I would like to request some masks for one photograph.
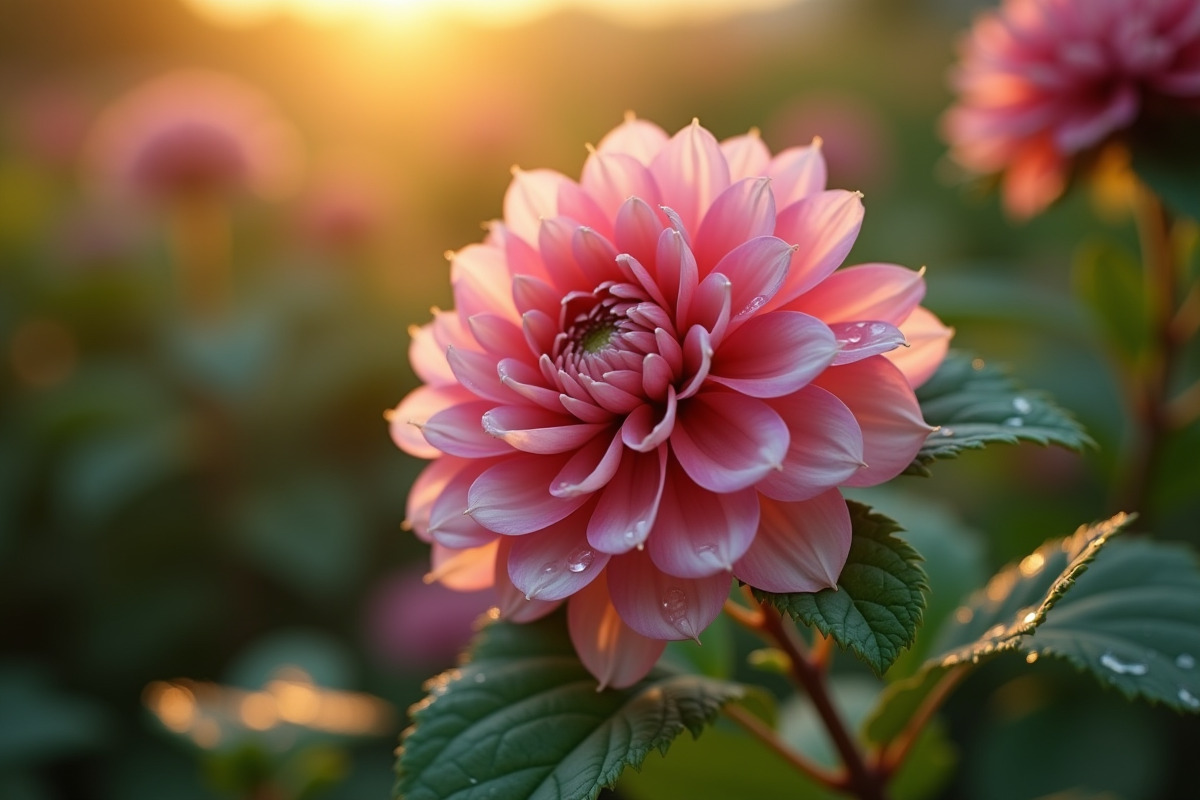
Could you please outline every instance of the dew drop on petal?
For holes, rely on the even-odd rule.
[[[750,301],[735,315],[739,317],[751,314],[766,304],[767,300],[765,296],[760,295],[755,297]]]
[[[1146,664],[1135,662],[1125,662],[1120,660],[1112,652],[1106,652],[1100,658],[1100,665],[1119,675],[1130,675],[1139,676],[1144,675],[1148,672],[1148,668]]]
[[[690,638],[696,638],[696,632],[687,617],[689,606],[687,595],[683,590],[677,587],[669,587],[663,594],[661,604],[661,612],[664,619],[682,633]]]
[[[570,572],[575,573],[579,573],[584,571],[594,562],[594,554],[592,550],[581,547],[572,552],[567,559],[567,567]]]
[[[704,560],[716,563],[720,561],[717,551],[717,547],[712,544],[705,544],[700,546],[696,549],[697,555],[701,557]]]
[[[1188,707],[1192,709],[1200,708],[1200,698],[1198,698],[1185,688],[1180,688],[1178,692],[1178,698]]]
[[[1195,667],[1196,662],[1194,657],[1187,653],[1182,653],[1175,658],[1175,665],[1181,669],[1189,670]]]
[[[1012,401],[1012,405],[1018,414],[1029,414],[1033,409],[1032,403],[1026,398],[1021,396],[1017,396]]]

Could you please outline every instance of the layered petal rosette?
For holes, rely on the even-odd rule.
[[[887,263],[839,268],[860,229],[864,210],[858,193],[827,189],[819,142],[772,156],[756,134],[719,141],[696,122],[671,137],[652,123],[629,118],[591,151],[578,182],[550,170],[516,171],[504,202],[504,221],[493,223],[484,241],[453,254],[451,272],[456,307],[413,332],[410,360],[423,383],[389,414],[395,443],[414,456],[433,459],[414,483],[407,506],[410,526],[433,547],[433,576],[454,588],[496,587],[503,617],[530,621],[566,601],[571,635],[581,659],[603,685],[627,686],[649,671],[668,640],[697,638],[721,610],[734,578],[771,592],[812,591],[835,585],[850,548],[850,519],[838,486],[871,486],[894,477],[909,464],[929,432],[912,391],[944,357],[950,332],[922,307],[923,274]]]
[[[1020,218],[1039,212],[1063,192],[1074,159],[1135,122],[1149,103],[1197,108],[1200,91],[1200,4],[1193,0],[1006,0],[998,10],[981,15],[963,43],[961,61],[952,78],[960,100],[946,115],[943,128],[955,160],[975,173],[1004,175],[1003,195],[1008,212]]]

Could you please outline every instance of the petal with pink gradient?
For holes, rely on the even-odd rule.
[[[696,121],[675,134],[657,153],[649,167],[669,204],[689,230],[694,230],[717,196],[731,184],[728,166],[715,138]]]
[[[603,137],[596,148],[597,152],[604,154],[613,153],[620,153],[628,155],[647,166],[668,142],[670,137],[661,127],[648,121],[629,116],[623,123]]]
[[[804,387],[839,357],[839,343],[833,332],[820,320],[809,315],[790,311],[780,311],[752,317],[725,340],[713,358],[709,379],[743,394],[755,397],[776,397],[795,392]]]
[[[551,483],[550,490],[555,496],[564,497],[592,494],[606,485],[615,475],[622,458],[623,444],[619,431],[614,434],[610,431],[596,436],[589,442],[580,447],[569,459]]]
[[[676,577],[665,574],[655,566],[646,552],[634,550],[610,560],[607,572],[611,600],[623,620],[636,632],[649,638],[667,640],[698,639],[701,633],[721,611],[730,590],[730,574],[724,571],[710,577],[694,579]]]
[[[622,205],[631,197],[640,198],[651,207],[656,206],[662,201],[658,185],[648,168],[634,157],[625,153],[607,153],[597,151],[589,156],[583,167],[580,184],[596,201],[600,207],[614,221]]]
[[[774,593],[813,592],[835,587],[848,555],[852,534],[851,521],[846,503],[837,490],[829,490],[808,500],[792,502],[786,502],[762,498],[762,515],[758,533],[748,551],[734,566],[734,574],[740,580],[756,588]]]
[[[530,599],[551,600],[563,600],[583,588],[602,572],[611,556],[589,545],[586,532],[589,520],[588,509],[585,507],[565,519],[545,529],[519,537],[514,537],[508,551],[508,574],[514,585]]]
[[[428,524],[428,533],[433,541],[453,549],[468,549],[490,543],[496,537],[495,533],[484,528],[464,512],[467,507],[469,488],[478,476],[496,462],[485,459],[453,459],[464,463],[440,486],[440,492],[431,505]]]
[[[830,366],[837,366],[862,360],[872,356],[885,354],[908,345],[900,329],[886,322],[873,320],[830,324],[829,328],[833,333],[840,348]]]
[[[523,452],[545,454],[573,452],[594,438],[597,434],[608,426],[600,423],[581,423],[565,413],[557,413],[535,406],[520,405],[492,407],[482,415],[482,429],[488,434]]]
[[[857,193],[840,190],[828,190],[799,201],[783,209],[778,216],[775,232],[777,237],[798,247],[791,260],[791,267],[783,286],[766,307],[772,309],[783,307],[828,277],[844,260],[852,247],[861,227],[864,213],[861,196]]]
[[[731,178],[734,181],[766,175],[771,161],[771,154],[756,129],[747,134],[726,139],[719,144],[729,167]]]
[[[781,469],[788,446],[789,436],[786,425],[776,412],[762,400],[731,392],[705,391],[686,401],[680,409],[676,429],[671,437],[671,448],[681,467],[696,484],[712,492],[733,492],[753,485],[767,476],[771,471]]]
[[[913,388],[920,386],[934,374],[943,361],[948,352],[953,330],[943,325],[934,314],[919,306],[900,327],[910,346],[906,348],[899,348],[886,354],[887,358],[902,371]]]
[[[562,600],[544,600],[527,598],[524,593],[513,584],[508,575],[508,562],[512,544],[514,540],[508,537],[500,537],[494,562],[493,578],[495,591],[497,598],[497,608],[500,618],[516,623],[527,623],[541,618],[552,612],[561,605]]]
[[[396,408],[386,413],[391,437],[396,445],[409,454],[421,458],[437,458],[442,452],[427,441],[420,428],[434,415],[452,406],[477,399],[458,385],[440,387],[428,385],[419,387],[407,395]]]
[[[830,324],[868,320],[880,320],[899,327],[918,305],[925,295],[924,270],[916,271],[892,264],[872,263],[848,267],[835,272],[819,284],[789,304],[789,308],[816,316]]]
[[[787,149],[778,154],[771,162],[765,173],[771,178],[776,201],[780,208],[790,206],[798,201],[825,191],[827,176],[826,162],[822,153],[820,139],[815,139],[811,145]]]
[[[486,413],[496,405],[490,401],[476,401],[456,405],[439,412],[428,419],[420,430],[429,444],[446,454],[469,458],[483,458],[502,455],[513,452],[513,446],[485,430],[483,419]]]
[[[634,684],[650,672],[666,647],[665,641],[644,636],[636,632],[623,621],[610,599],[605,576],[602,574],[573,597],[568,604],[568,627],[571,640],[583,664],[599,683],[598,689],[613,688],[625,688]]]
[[[705,215],[695,236],[693,250],[697,258],[705,265],[715,265],[735,248],[751,240],[772,234],[775,226],[776,211],[769,180],[760,177],[741,180],[730,186],[718,195]]]
[[[472,548],[462,549],[449,548],[434,542],[431,548],[431,570],[425,577],[426,582],[439,582],[448,587],[460,591],[476,591],[490,587],[493,583],[499,537],[488,544]]]
[[[678,466],[670,465],[668,469],[656,520],[648,540],[647,549],[655,566],[670,575],[691,578],[703,578],[731,570],[734,562],[744,554],[754,538],[759,521],[759,505],[757,493],[751,488],[720,494],[701,490]]]
[[[850,409],[833,394],[817,386],[808,386],[797,393],[767,401],[786,423],[790,434],[788,450],[781,469],[770,473],[754,487],[768,497],[778,500],[792,501],[805,500],[844,483],[863,466],[864,447],[862,430]]]
[[[513,178],[506,192],[503,203],[505,222],[510,232],[531,244],[537,243],[540,221],[544,218],[551,218],[559,215],[558,200],[559,186],[567,180],[561,173],[546,169],[525,170],[513,169]]]
[[[489,530],[508,535],[519,535],[542,529],[566,517],[588,500],[587,495],[561,498],[551,494],[549,487],[568,459],[562,456],[542,456],[530,454],[520,454],[506,459],[483,472],[471,486],[468,495],[469,506],[467,511],[478,523]]]
[[[624,450],[618,470],[602,491],[587,528],[587,540],[598,550],[612,554],[624,553],[643,544],[655,523],[663,490],[667,461],[667,447],[662,446],[648,453]]]
[[[925,423],[916,399],[903,373],[884,357],[873,357],[865,360],[828,369],[813,383],[835,394],[852,412],[862,431],[863,439],[863,459],[866,464],[845,482],[846,486],[873,486],[895,477],[908,466],[933,428]]]

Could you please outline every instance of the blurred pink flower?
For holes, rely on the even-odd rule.
[[[386,208],[385,193],[380,183],[366,172],[345,166],[321,175],[305,193],[299,215],[301,233],[306,240],[321,248],[338,252],[355,250],[369,243],[382,228]]]
[[[516,171],[504,201],[504,221],[493,223],[485,240],[452,255],[451,276],[456,307],[413,332],[410,360],[425,385],[410,393],[390,415],[393,440],[414,456],[436,459],[420,474],[409,496],[409,524],[433,549],[433,575],[461,590],[495,585],[502,615],[518,622],[540,617],[567,599],[570,633],[581,659],[603,685],[627,686],[647,674],[668,640],[696,638],[721,611],[733,577],[772,592],[812,591],[835,585],[852,537],[848,512],[837,486],[870,486],[894,477],[908,465],[929,432],[911,388],[929,376],[945,354],[950,332],[921,306],[923,274],[885,263],[836,270],[855,241],[864,210],[858,193],[825,189],[826,166],[817,146],[791,148],[773,157],[755,134],[719,142],[696,122],[671,137],[656,125],[631,118],[607,135],[589,155],[579,183],[550,170]]]
[[[230,76],[200,71],[177,71],[160,76],[130,91],[106,109],[93,132],[90,154],[93,167],[109,185],[146,197],[161,199],[198,193],[251,191],[263,195],[279,194],[294,180],[298,150],[295,133],[274,110],[270,102],[254,88]]]
[[[894,164],[892,133],[888,121],[873,106],[850,93],[806,94],[788,103],[775,113],[764,127],[764,137],[769,141],[807,141],[817,137],[822,140],[822,152],[827,164],[830,177],[840,185],[849,186],[868,192],[886,186],[891,177]]]
[[[1007,0],[999,10],[981,15],[962,45],[962,60],[952,77],[961,100],[946,115],[942,124],[955,161],[977,173],[1004,173],[1003,195],[1006,207],[1013,216],[1025,218],[1037,213],[1063,193],[1073,159],[1133,123],[1151,97],[1200,98],[1200,4],[1194,0]]]

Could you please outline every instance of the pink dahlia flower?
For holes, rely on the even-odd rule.
[[[982,15],[962,44],[962,61],[952,78],[961,100],[944,118],[944,132],[956,161],[978,174],[1004,172],[1003,201],[1012,215],[1025,218],[1038,212],[1063,193],[1072,159],[1132,124],[1151,98],[1200,98],[1200,4],[1194,0],[1009,0],[997,11]]]
[[[932,374],[944,356],[950,332],[918,304],[924,293],[923,274],[890,264],[867,264],[835,271],[855,241],[864,211],[858,193],[825,189],[825,164],[817,146],[793,148],[773,157],[755,134],[719,142],[696,122],[671,137],[654,124],[630,118],[591,151],[578,182],[550,170],[516,171],[504,201],[504,221],[492,224],[485,241],[453,254],[451,272],[456,307],[414,331],[410,360],[424,383],[390,413],[392,437],[404,451],[434,460],[417,479],[409,498],[409,524],[434,547],[432,576],[457,589],[496,587],[502,617],[532,620],[567,600],[570,632],[580,658],[603,685],[630,685],[652,668],[667,640],[697,638],[721,610],[734,578],[771,592],[812,591],[834,586],[847,556],[852,528],[839,486],[868,486],[888,480],[907,467],[929,432],[911,388]]]
[[[113,188],[156,199],[173,198],[199,193],[251,191],[263,195],[279,194],[294,180],[298,150],[296,133],[275,111],[269,100],[254,88],[231,76],[196,70],[170,72],[142,84],[114,102],[101,117],[92,138],[90,156],[95,171]]]

